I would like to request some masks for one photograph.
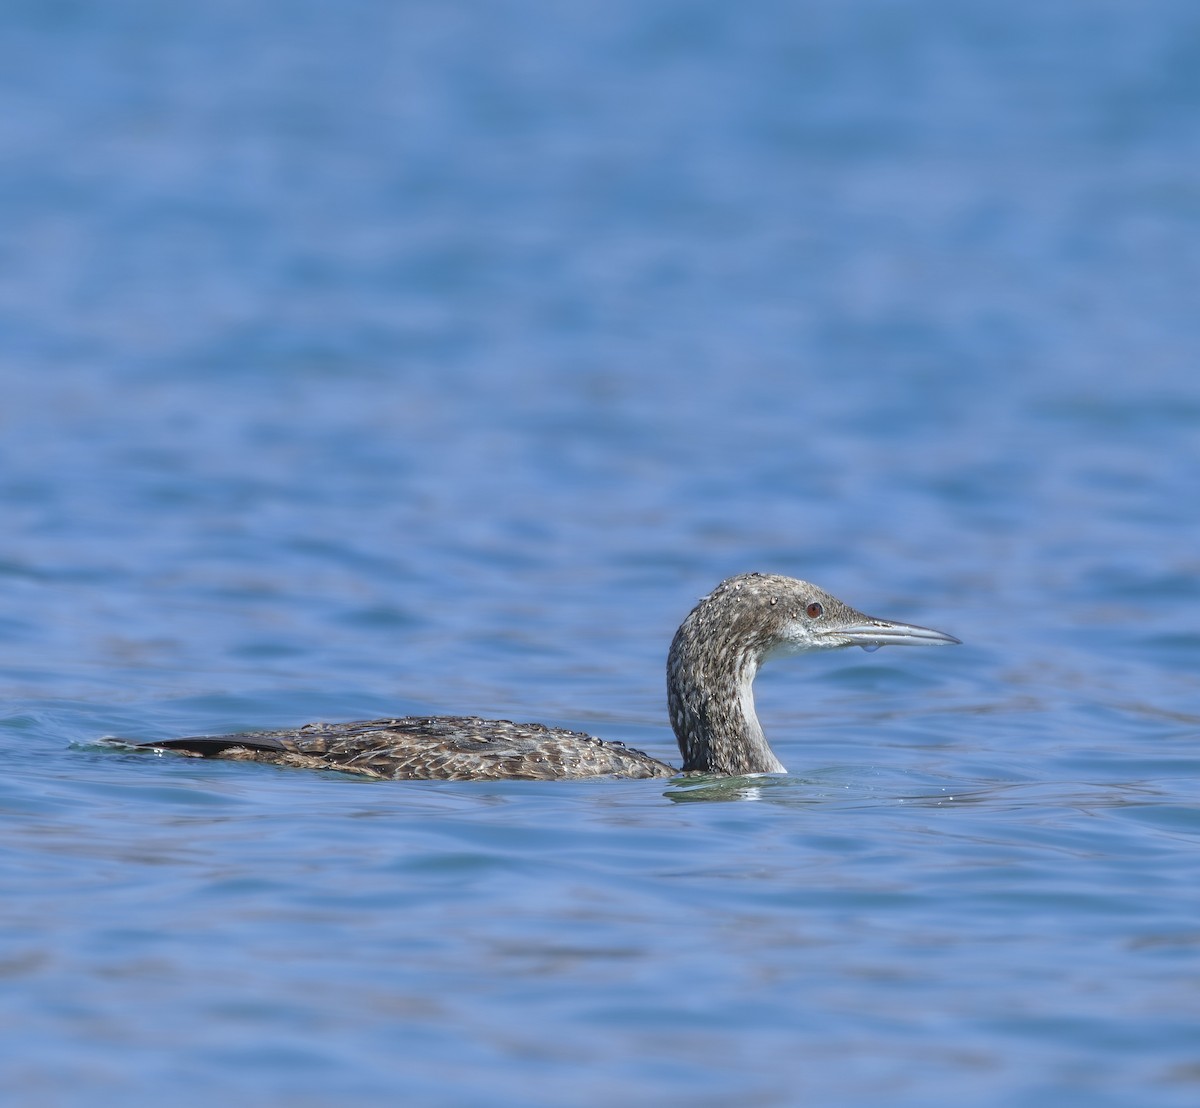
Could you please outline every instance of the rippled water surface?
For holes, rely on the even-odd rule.
[[[193,7],[120,1],[104,5],[11,3],[0,17],[0,334],[0,1091],[18,1104],[843,1105],[1172,1106],[1200,1099],[1200,312],[1200,20],[1190,3],[618,3],[215,3]],[[732,782],[391,782],[107,750],[98,741],[421,712],[474,713],[576,726],[674,759],[661,688],[666,643],[696,598],[725,576],[754,568],[808,578],[870,613],[945,629],[965,640],[955,649],[854,651],[772,664],[756,686],[765,728],[790,775]]]

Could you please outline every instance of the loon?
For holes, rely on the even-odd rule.
[[[961,640],[940,631],[866,616],[810,583],[784,576],[748,572],[725,580],[697,604],[674,635],[667,662],[668,713],[682,756],[682,770],[623,744],[560,728],[459,716],[413,717],[330,724],[312,723],[296,729],[158,740],[128,744],[157,751],[346,772],[373,778],[464,780],[509,779],[574,779],[595,777],[664,778],[680,774],[727,776],[787,773],[767,743],[755,712],[752,684],[760,665],[771,658],[855,646],[871,651],[885,645],[956,644]]]

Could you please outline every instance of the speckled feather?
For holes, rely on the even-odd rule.
[[[269,763],[299,768],[330,769],[374,778],[463,780],[472,779],[548,779],[613,775],[631,778],[666,777],[677,773],[671,766],[623,744],[564,729],[471,717],[411,717],[334,724],[312,723],[299,729],[183,738],[144,744],[184,754]]]

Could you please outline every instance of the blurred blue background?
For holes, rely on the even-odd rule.
[[[1200,13],[1186,1],[950,2],[428,2],[30,2],[0,11],[0,837],[0,1084],[18,1103],[537,1104],[1189,1104],[1200,1085],[1198,470],[1200,459]],[[373,784],[258,767],[112,754],[93,741],[413,712],[469,712],[574,725],[673,758],[661,671],[669,636],[692,602],[725,575],[754,569],[805,576],[873,614],[937,626],[966,640],[953,651],[840,655],[772,667],[758,683],[763,719],[790,776],[701,804],[688,788],[652,782]]]

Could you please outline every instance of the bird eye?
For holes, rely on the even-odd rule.
[[[815,601],[809,603],[806,608],[806,613],[809,618],[815,619],[821,616],[824,610],[821,603]]]

